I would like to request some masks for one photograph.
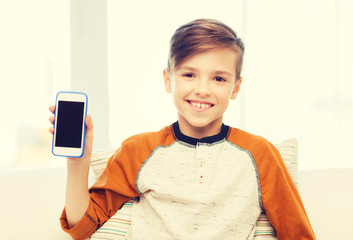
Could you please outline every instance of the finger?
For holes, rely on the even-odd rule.
[[[85,121],[86,127],[86,137],[92,138],[93,136],[93,123],[92,118],[90,114],[87,114]]]
[[[52,105],[50,106],[49,107],[49,111],[53,113],[54,115],[55,107],[56,106]]]
[[[53,124],[55,119],[54,116],[50,116],[49,118],[49,122],[52,124]]]
[[[92,130],[93,132],[93,125],[92,116],[89,114],[88,113],[85,120],[86,126],[86,130],[90,131]]]
[[[85,121],[86,125],[85,147],[84,154],[86,156],[90,156],[91,152],[92,152],[93,142],[93,124],[91,115],[88,114],[86,117]]]
[[[50,126],[49,131],[52,135],[54,133],[54,129],[55,128],[51,127]]]
[[[91,115],[87,115],[86,118],[86,136],[87,144],[91,146],[93,141],[93,124]]]

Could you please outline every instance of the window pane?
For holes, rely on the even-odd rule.
[[[34,166],[50,164],[52,159],[50,151],[51,147],[51,137],[48,133],[49,124],[48,119],[49,115],[48,106],[53,103],[57,89],[68,89],[70,85],[69,36],[69,2],[56,0],[36,0],[30,1],[22,0],[0,1],[0,28],[2,32],[0,47],[0,64],[1,68],[0,75],[1,86],[0,91],[0,108],[2,113],[0,120],[0,144],[1,150],[0,165],[11,165],[17,163]]]

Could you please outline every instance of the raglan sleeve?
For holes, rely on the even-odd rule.
[[[103,173],[89,190],[90,196],[90,201],[87,211],[78,224],[71,228],[68,225],[65,209],[63,211],[60,220],[61,225],[64,231],[68,233],[73,239],[85,239],[90,236],[112,216],[116,213],[116,212],[125,202],[134,197],[138,197],[138,193],[136,190],[135,182],[139,165],[134,161],[132,152],[130,147],[124,145],[117,150],[109,160]]]
[[[289,173],[279,152],[272,144],[265,140],[261,154],[261,158],[258,162],[258,167],[262,196],[263,206],[270,221],[276,230],[278,239],[281,240],[291,240],[295,239],[308,240],[316,239],[302,201],[297,188]]]

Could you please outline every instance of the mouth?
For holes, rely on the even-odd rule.
[[[214,106],[214,104],[206,102],[202,102],[198,101],[187,100],[187,102],[195,108],[201,110],[205,110],[209,109]]]

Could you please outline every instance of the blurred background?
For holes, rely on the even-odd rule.
[[[89,97],[89,109],[95,124],[95,150],[117,149],[122,140],[133,134],[145,131],[157,130],[176,121],[176,112],[170,97],[164,90],[162,72],[167,62],[169,39],[177,27],[196,18],[216,18],[231,26],[245,42],[245,57],[243,71],[243,85],[238,99],[233,101],[225,117],[225,123],[265,137],[275,143],[289,137],[298,138],[300,146],[299,169],[353,168],[353,158],[351,153],[353,126],[353,32],[351,25],[353,4],[350,0],[292,1],[229,0],[211,1],[116,1],[112,0],[102,1],[102,6],[90,7],[91,1],[25,0],[4,1],[0,0],[0,27],[1,31],[0,52],[0,112],[0,167],[33,167],[61,165],[64,161],[53,157],[51,153],[51,137],[48,131],[49,105],[54,104],[56,93],[61,90],[85,91]]]
[[[140,0],[130,1],[108,0],[0,0],[0,187],[3,193],[0,199],[2,237],[6,239],[70,239],[60,228],[58,220],[64,205],[66,168],[65,158],[54,157],[51,153],[52,136],[49,132],[49,105],[54,105],[57,91],[68,90],[87,92],[88,96],[88,110],[94,120],[94,151],[117,149],[123,140],[136,133],[159,130],[177,120],[176,111],[171,98],[164,90],[162,71],[166,67],[169,41],[177,27],[197,18],[217,18],[233,28],[245,43],[245,50],[242,87],[237,99],[231,103],[224,119],[226,124],[263,136],[275,144],[289,138],[296,138],[299,143],[299,190],[318,239],[349,239],[353,196],[353,158],[351,153],[353,144],[353,18],[353,1],[347,0],[177,0]]]

